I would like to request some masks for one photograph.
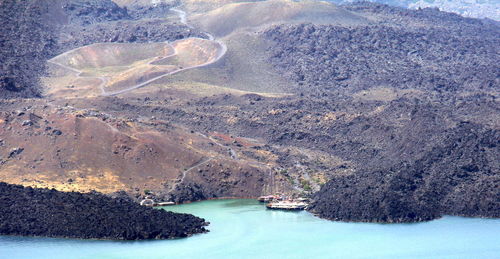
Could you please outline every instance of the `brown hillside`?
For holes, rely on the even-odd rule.
[[[121,118],[114,118],[94,110],[84,110],[76,111],[71,108],[55,108],[45,105],[29,105],[12,112],[5,111],[0,113],[0,178],[5,182],[27,186],[55,188],[64,191],[79,191],[86,192],[93,190],[108,193],[124,190],[130,193],[142,194],[146,189],[159,193],[175,195],[179,187],[193,184],[202,188],[205,198],[227,196],[248,197],[261,195],[269,179],[263,177],[264,173],[270,170],[268,164],[256,161],[252,162],[245,158],[233,155],[252,146],[244,146],[231,152],[223,145],[218,143],[216,139],[175,127],[166,121],[148,120],[132,120]]]
[[[271,0],[273,1],[233,3],[225,5],[212,11],[201,14],[194,15],[190,18],[196,26],[219,36],[224,36],[241,29],[254,29],[280,23],[298,23],[307,22],[319,24],[337,24],[348,25],[365,24],[368,20],[336,6],[330,3],[314,1],[303,1],[297,2],[289,0]]]

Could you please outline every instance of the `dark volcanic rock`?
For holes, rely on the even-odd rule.
[[[45,1],[37,0],[29,1],[11,0],[9,1],[0,1],[0,19],[1,23],[0,30],[0,98],[29,97],[40,96],[39,83],[39,77],[45,72],[45,60],[51,55],[56,43],[54,39],[55,31],[46,23],[49,6]]]
[[[170,11],[172,4],[161,3],[156,5],[144,5],[134,4],[125,8],[121,8],[109,0],[79,1],[81,0],[67,0],[63,5],[69,22],[60,28],[60,36],[58,42],[59,47],[57,52],[61,53],[79,47],[95,43],[111,42],[126,43],[160,42],[169,41],[174,41],[180,39],[191,37],[206,37],[201,31],[191,28],[183,24],[174,23],[165,19]]]
[[[83,27],[79,26],[67,26],[61,35],[59,42],[60,48],[59,53],[83,46],[95,43],[112,42],[125,43],[136,42],[134,43],[157,42],[174,41],[180,39],[191,37],[205,37],[203,33],[198,30],[190,28],[184,25],[174,23],[164,20],[156,19],[158,20],[144,20],[136,21],[126,20],[114,22],[102,23]]]
[[[369,9],[370,5],[364,9],[355,5],[357,8],[352,7],[353,11],[360,11],[382,13],[391,16],[383,17],[382,21],[373,25],[350,28],[336,26],[304,24],[276,26],[264,32],[265,37],[273,42],[269,49],[271,62],[288,78],[299,84],[298,92],[315,90],[321,92],[335,90],[349,93],[374,87],[382,87],[409,88],[425,90],[455,92],[475,90],[492,90],[500,85],[500,67],[498,63],[498,54],[500,50],[500,26],[496,24],[486,24],[476,19],[465,18],[431,9],[421,10],[405,10],[382,6],[378,9]]]
[[[171,195],[170,199],[176,202],[177,203],[182,203],[188,201],[197,201],[204,200],[208,198],[205,193],[207,192],[203,187],[198,184],[186,184],[178,187]]]
[[[109,21],[113,21],[127,19],[131,18],[128,13],[126,9],[120,7],[111,0],[63,0],[62,8],[68,17],[69,22],[75,24],[86,25]]]
[[[179,4],[177,3],[174,2],[170,3],[159,3],[155,5],[147,5],[133,4],[127,7],[128,11],[128,12],[133,19],[142,19],[161,18],[165,18],[170,12],[170,8],[174,7],[175,6]]]
[[[207,232],[204,227],[207,223],[202,219],[188,214],[173,213],[162,210],[144,207],[126,198],[113,198],[97,193],[84,194],[72,192],[68,193],[45,189],[37,189],[0,183],[0,235],[18,235],[97,239],[137,240],[144,239],[165,239],[185,237],[198,233]]]
[[[437,145],[420,159],[413,162],[407,162],[396,165],[387,170],[367,170],[347,176],[338,176],[329,181],[314,197],[314,201],[308,209],[322,217],[335,220],[356,221],[391,222],[409,222],[429,220],[445,215],[473,216],[478,217],[500,217],[500,155],[500,132],[496,130],[486,129],[478,125],[469,123],[463,123],[440,136],[443,144]]]

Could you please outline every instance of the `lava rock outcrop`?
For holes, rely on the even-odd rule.
[[[91,25],[83,27],[79,26],[67,26],[62,33],[58,43],[60,47],[57,53],[61,53],[79,47],[95,43],[103,43],[107,42],[114,43],[136,43],[159,42],[170,42],[181,39],[192,37],[207,37],[201,31],[187,27],[187,26],[170,22],[165,20],[157,19],[143,20],[138,21],[128,20],[122,20],[113,22],[101,23]]]
[[[0,183],[0,235],[17,235],[74,238],[97,239],[130,240],[153,239],[169,239],[189,236],[193,234],[206,232],[207,221],[192,215],[175,213],[141,206],[128,198],[113,198],[97,193],[90,193],[62,192],[46,189],[37,189],[4,183]]]
[[[0,98],[27,97],[40,96],[39,78],[43,75],[46,65],[46,59],[52,54],[56,44],[54,39],[55,31],[49,24],[44,22],[47,18],[48,8],[46,1],[35,0],[33,1],[0,1],[0,18],[1,22],[0,31]]]
[[[110,0],[62,0],[62,9],[66,14],[70,23],[84,25],[99,23],[103,22],[120,20],[127,19],[131,18],[128,13],[126,8],[120,8],[117,4]]]
[[[127,6],[127,10],[130,16],[134,19],[150,19],[165,18],[167,14],[171,12],[170,8],[180,4],[176,2],[166,3],[162,2],[154,5],[148,5],[134,4]]]
[[[271,43],[269,50],[270,60],[283,75],[299,85],[297,91],[301,92],[314,90],[322,92],[335,90],[349,93],[375,87],[409,88],[445,92],[457,92],[475,90],[492,90],[500,84],[500,68],[497,61],[500,48],[500,25],[485,23],[476,19],[465,18],[431,9],[421,10],[407,10],[378,5],[379,9],[375,8],[361,8],[360,4],[350,8],[354,11],[368,12],[370,16],[383,14],[388,16],[370,26],[347,27],[328,25],[301,24],[293,25],[280,25],[266,30],[263,34]]]
[[[322,217],[334,220],[372,222],[412,222],[429,220],[437,218],[443,215],[450,215],[480,217],[500,217],[500,163],[498,159],[500,155],[500,134],[498,130],[486,129],[476,124],[470,123],[463,123],[441,135],[442,143],[437,145],[420,159],[410,162],[403,162],[385,170],[365,170],[351,175],[334,177],[316,194],[309,210]]]

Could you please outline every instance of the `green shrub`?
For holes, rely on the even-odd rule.
[[[310,183],[310,182],[304,179],[302,179],[301,181],[302,189],[303,187],[304,191],[308,191],[308,192],[312,190]]]

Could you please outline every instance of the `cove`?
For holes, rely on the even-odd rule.
[[[0,258],[182,258],[497,258],[500,254],[500,220],[456,217],[447,217],[429,222],[409,224],[386,224],[334,222],[318,218],[305,211],[297,212],[274,211],[268,210],[261,204],[253,200],[212,200],[163,208],[171,211],[189,213],[202,217],[211,222],[209,227],[210,232],[183,239],[156,241],[102,241],[0,236]]]

